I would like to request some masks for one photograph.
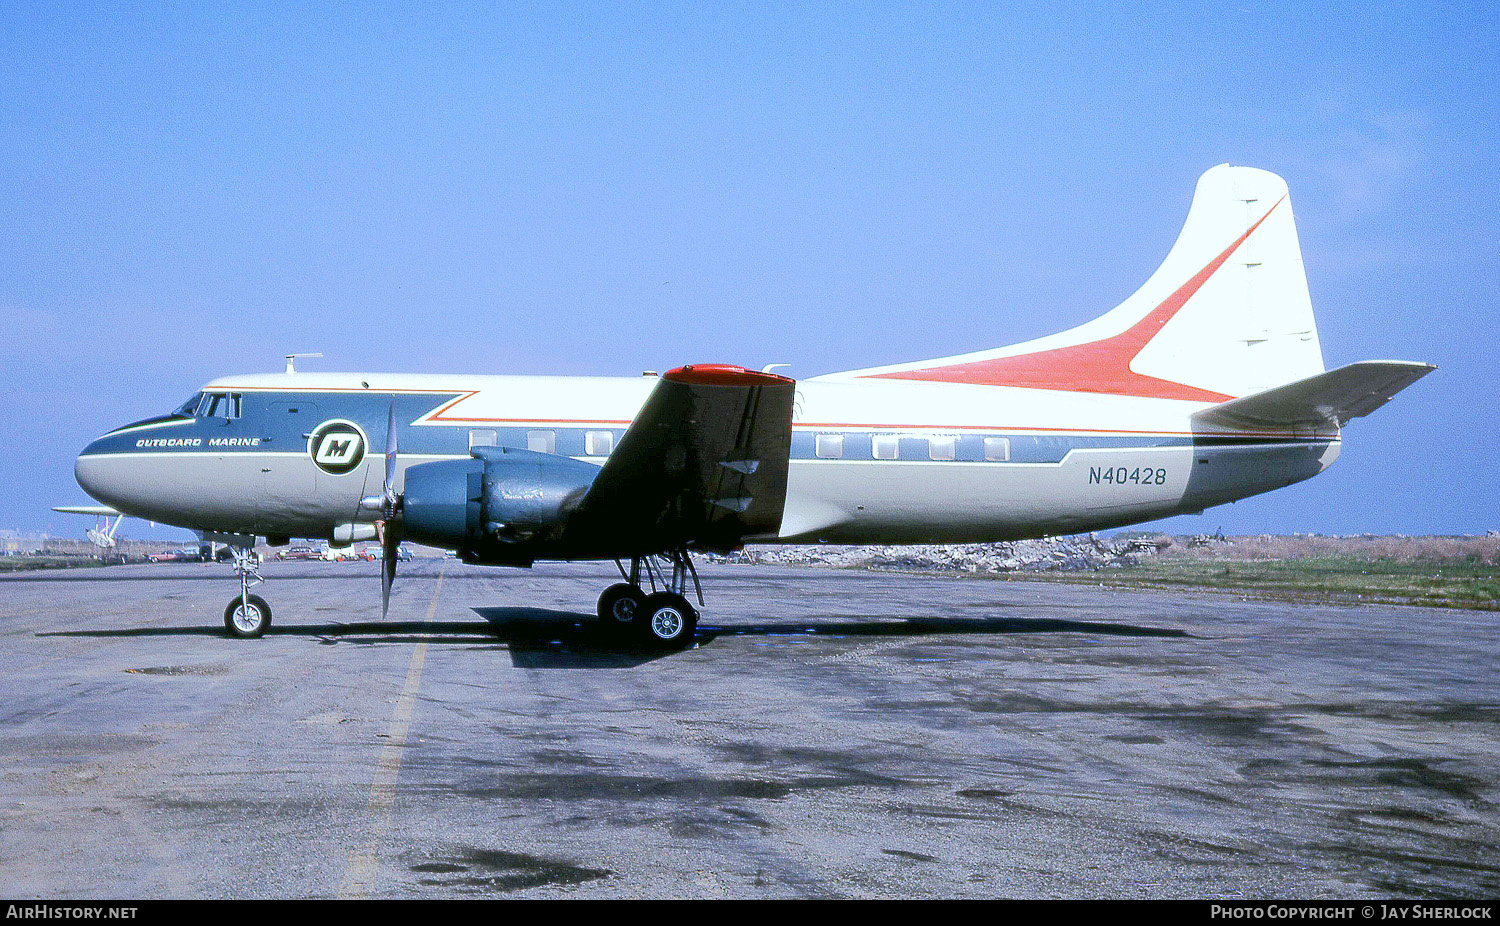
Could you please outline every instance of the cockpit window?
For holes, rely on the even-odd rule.
[[[203,397],[203,393],[197,393],[171,413],[175,416],[188,417],[193,417]]]
[[[241,393],[232,393],[203,392],[186,404],[176,413],[189,415],[200,418],[216,418],[231,420],[239,418],[241,413]]]

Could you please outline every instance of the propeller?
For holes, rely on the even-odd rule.
[[[390,592],[394,581],[400,541],[399,518],[403,500],[395,491],[398,445],[394,407],[392,402],[389,408],[385,453],[385,469],[381,495],[367,497],[362,500],[362,507],[379,512],[380,516],[375,522],[376,534],[382,548],[382,619],[388,615]]]

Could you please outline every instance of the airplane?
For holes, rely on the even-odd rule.
[[[1342,427],[1377,408],[1435,368],[1425,363],[1376,360],[1325,370],[1286,182],[1268,171],[1221,164],[1199,178],[1183,230],[1158,270],[1121,305],[1071,330],[1002,348],[800,379],[726,364],[697,363],[638,378],[296,372],[234,376],[211,381],[173,412],[116,428],[89,444],[76,459],[77,483],[108,510],[194,530],[232,548],[241,589],[225,610],[225,630],[233,637],[258,638],[271,625],[271,607],[248,589],[261,580],[250,551],[259,535],[275,546],[303,537],[344,545],[378,538],[382,547],[382,612],[386,614],[401,541],[456,550],[465,563],[526,567],[543,560],[615,560],[623,580],[604,589],[595,608],[603,626],[648,646],[679,647],[691,640],[704,599],[691,554],[781,543],[883,544],[992,542],[1101,530],[1192,512],[1298,483],[1323,471],[1339,456]]]

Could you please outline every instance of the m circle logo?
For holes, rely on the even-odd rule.
[[[321,423],[308,437],[308,451],[315,465],[324,472],[334,475],[346,474],[354,469],[362,462],[367,444],[366,436],[360,427],[351,421],[336,419]]]

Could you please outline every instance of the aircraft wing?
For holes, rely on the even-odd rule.
[[[1431,364],[1403,361],[1365,361],[1355,363],[1262,392],[1225,402],[1195,413],[1193,417],[1195,424],[1234,429],[1338,429],[1353,418],[1367,415],[1382,406],[1400,391],[1435,369]]]
[[[76,506],[54,506],[51,510],[63,513],[68,513],[115,517],[120,516],[121,512],[109,506],[99,505],[80,505]]]
[[[738,547],[746,536],[779,531],[784,506],[789,459],[794,380],[722,364],[683,366],[664,374],[568,521],[567,538],[574,543],[594,547],[601,545],[634,553],[658,552],[683,547],[723,550]]]

